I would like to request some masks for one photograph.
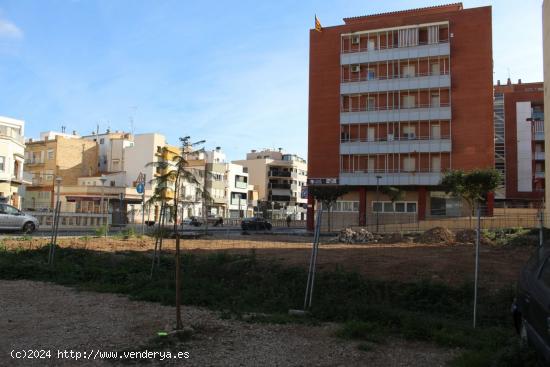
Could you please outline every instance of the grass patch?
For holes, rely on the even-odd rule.
[[[368,280],[356,273],[340,270],[318,273],[310,319],[286,315],[289,309],[298,308],[302,305],[307,274],[304,268],[287,267],[272,261],[259,261],[253,252],[247,255],[235,255],[220,252],[206,255],[185,254],[182,258],[183,303],[222,311],[221,318],[240,318],[244,321],[259,323],[315,323],[321,321],[344,322],[337,335],[343,338],[359,340],[363,343],[381,343],[390,335],[435,343],[442,346],[464,348],[467,352],[453,362],[454,366],[481,365],[490,358],[501,358],[523,364],[524,355],[522,351],[513,348],[509,340],[516,340],[509,310],[515,291],[510,287],[496,291],[481,290],[478,317],[480,327],[474,331],[471,327],[473,288],[471,283],[455,287],[431,281],[408,283]],[[0,251],[0,279],[27,279],[53,282],[86,290],[124,294],[133,299],[155,302],[171,305],[174,299],[174,256],[162,256],[160,266],[152,280],[149,276],[151,255],[138,252],[106,253],[74,248],[57,248],[55,265],[51,267],[46,264],[48,246],[35,250],[18,249]],[[247,315],[248,320],[238,315]]]

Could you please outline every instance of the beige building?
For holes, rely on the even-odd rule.
[[[43,140],[35,141],[28,139],[24,155],[25,159],[25,166],[24,170],[25,176],[29,183],[26,187],[23,209],[32,210],[48,210],[54,207],[55,177],[62,177],[62,187],[77,186],[81,177],[90,177],[97,174],[98,160],[97,143],[76,137],[70,137],[48,134]],[[67,208],[62,210],[71,210]]]
[[[14,119],[0,116],[0,201],[5,202],[21,209],[21,187],[23,179],[24,152],[25,148],[24,141],[24,121]]]
[[[258,192],[258,202],[259,211],[268,216],[283,218],[290,215],[296,219],[303,219],[305,215],[307,202],[307,198],[302,198],[302,189],[306,185],[307,177],[307,164],[304,159],[296,155],[283,153],[282,149],[276,150],[268,150],[257,151],[253,150],[249,153],[247,153],[246,160],[239,160],[232,162],[247,168],[249,184],[253,185]]]

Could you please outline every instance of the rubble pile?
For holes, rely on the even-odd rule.
[[[443,243],[448,244],[453,244],[455,241],[455,235],[451,231],[446,228],[442,227],[436,227],[426,231],[419,237],[418,242],[429,244]]]

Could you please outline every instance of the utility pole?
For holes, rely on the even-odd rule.
[[[382,205],[379,199],[379,180],[383,177],[379,175],[376,176],[377,181],[376,188],[376,202],[378,203],[379,207],[377,211],[376,212],[376,231],[378,234],[379,230],[379,213],[382,208]]]

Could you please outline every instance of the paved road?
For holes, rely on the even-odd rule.
[[[59,228],[58,237],[70,237],[77,236],[94,235],[96,232],[96,228],[76,229]],[[219,235],[227,235],[227,236],[240,234],[242,231],[238,226],[225,226],[223,227],[209,227],[207,232]],[[274,227],[271,231],[266,231],[267,233],[271,233],[279,235],[306,235],[307,231],[303,228]],[[205,231],[204,227],[195,227],[187,226],[180,230],[180,233],[189,235],[195,233],[201,233]],[[51,236],[51,230],[48,228],[43,228],[29,235],[33,237],[47,237]],[[5,237],[13,237],[24,236],[24,234],[19,231],[5,231],[0,233],[0,238]],[[109,235],[116,235],[125,230],[125,228],[114,227],[109,229]],[[141,233],[141,228],[139,227],[135,228],[135,233]],[[264,231],[248,231],[251,233],[264,233]],[[145,230],[147,231],[151,231],[151,227]],[[172,230],[171,227],[166,229]]]

